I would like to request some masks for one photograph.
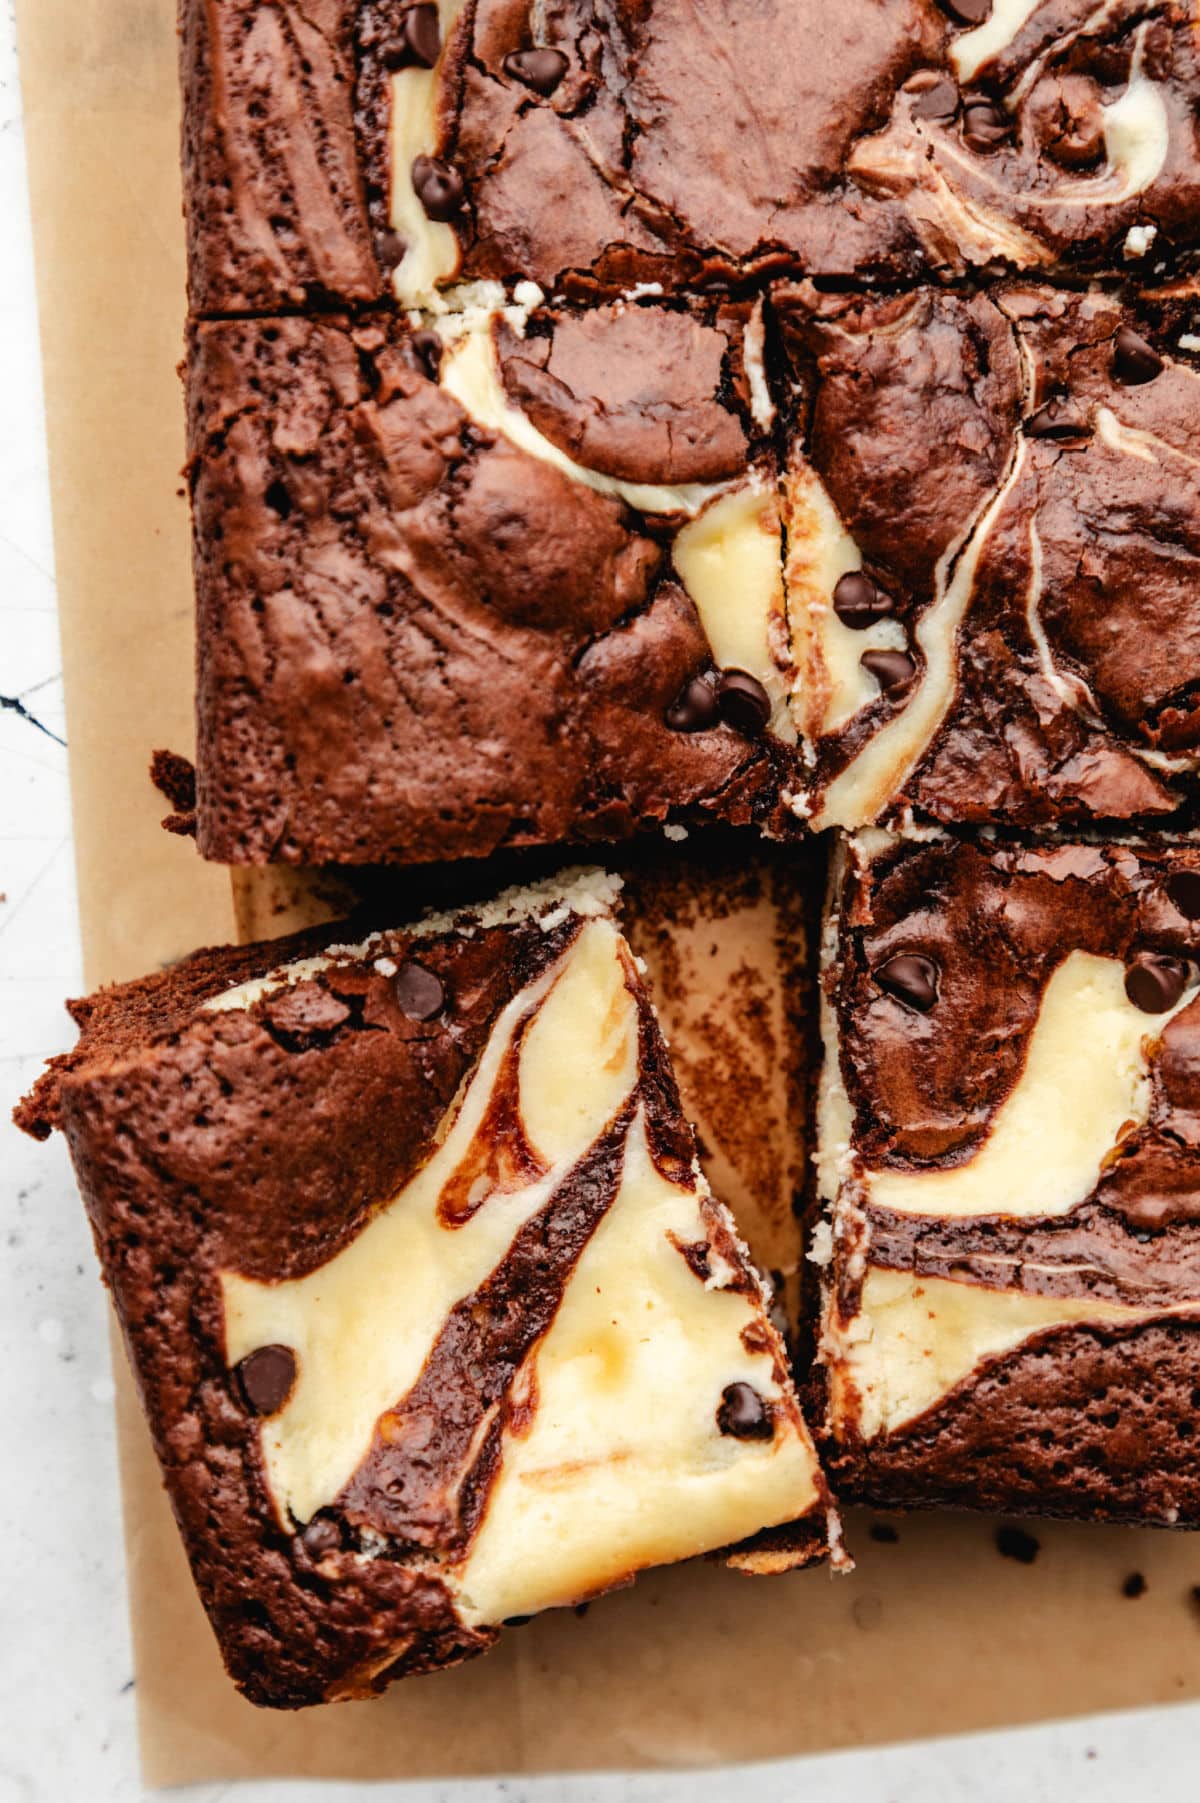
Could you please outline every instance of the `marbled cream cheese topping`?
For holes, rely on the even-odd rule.
[[[1048,36],[1037,29],[1040,0],[1000,0],[978,26],[952,40],[947,59],[960,93],[915,84],[897,95],[892,120],[883,131],[860,138],[850,150],[849,166],[867,188],[899,198],[932,259],[963,268],[1003,260],[1023,270],[1052,266],[1086,221],[1099,233],[1106,212],[1127,209],[1155,191],[1184,122],[1178,103],[1172,116],[1168,87],[1147,69],[1147,45],[1156,21],[1146,16],[1121,42],[1127,59],[1124,84],[1112,98],[1113,62],[1079,63],[1078,50],[1102,43],[1104,27],[1118,25],[1113,8],[1105,4]],[[1027,57],[996,75],[1001,62],[1014,52],[1026,27],[1031,27]]]
[[[493,329],[499,314],[485,312],[442,321],[442,331],[449,341],[441,363],[440,385],[453,395],[477,424],[498,432],[524,452],[551,463],[569,477],[603,494],[616,496],[642,513],[695,515],[728,485],[698,484],[664,485],[629,482],[589,468],[568,456],[533,425],[526,415],[509,401],[503,388]]]
[[[530,306],[478,306],[438,322],[445,345],[439,372],[439,385],[454,397],[477,425],[500,434],[522,452],[549,463],[574,482],[621,501],[642,515],[682,519],[671,538],[671,564],[696,609],[716,667],[747,672],[765,691],[771,708],[765,731],[784,743],[795,744],[798,736],[789,699],[794,686],[793,647],[785,605],[780,497],[773,477],[749,464],[741,475],[713,482],[655,483],[634,481],[593,468],[571,456],[542,432],[505,391],[496,339],[501,320],[523,337],[529,323]],[[772,406],[761,359],[762,304],[753,310],[745,336],[752,413],[758,423],[770,424]]]
[[[243,1368],[266,1348],[288,1348],[295,1371],[285,1402],[260,1425],[263,1466],[282,1526],[302,1526],[324,1510],[358,1525],[366,1557],[395,1541],[448,1549],[449,1584],[464,1622],[483,1625],[597,1592],[650,1564],[724,1546],[809,1512],[818,1498],[815,1462],[784,1374],[781,1351],[729,1224],[696,1175],[656,1156],[640,1057],[643,1010],[628,951],[610,919],[584,919],[562,956],[504,1007],[426,1162],[330,1261],[298,1279],[263,1283],[229,1270],[222,1275],[227,1361]]]
[[[1159,87],[1145,74],[1146,23],[1136,33],[1127,83],[1115,100],[1098,106],[1099,124],[1105,153],[1103,168],[1093,176],[1059,183],[1047,193],[1016,196],[1026,204],[1048,208],[1116,205],[1150,188],[1161,172],[1169,151],[1170,123]],[[1014,0],[1010,6],[995,6],[989,19],[975,31],[958,39],[950,54],[961,82],[972,79],[991,58],[1004,49],[1035,10],[1040,0]],[[1035,61],[1023,79],[1018,96],[1032,88],[1040,69]]]
[[[1200,1325],[1200,1263],[1194,1250],[1200,1179],[1193,1123],[1200,964],[1200,857],[1187,839],[970,843],[938,832],[915,838],[871,830],[843,843],[833,870],[821,955],[823,1060],[818,1098],[817,1188],[825,1213],[809,1253],[822,1270],[821,1360],[828,1376],[828,1428],[847,1463],[905,1456],[882,1446],[889,1436],[949,1436],[936,1485],[953,1482],[955,1434],[967,1434],[995,1500],[1006,1493],[987,1425],[1020,1365],[1020,1411],[1036,1391],[1055,1420],[1057,1372],[1102,1356],[1118,1370],[1125,1341],[1154,1331],[1188,1370],[1191,1325]],[[964,1441],[961,1483],[972,1483]],[[917,1469],[906,1498],[923,1494]]]
[[[376,1212],[360,1234],[328,1264],[293,1282],[262,1284],[228,1272],[223,1279],[228,1357],[235,1365],[263,1344],[287,1344],[295,1353],[299,1377],[288,1403],[263,1431],[264,1456],[281,1519],[304,1522],[334,1499],[362,1461],[376,1423],[390,1405],[413,1387],[443,1321],[457,1301],[477,1290],[522,1227],[547,1200],[629,1095],[637,1072],[637,1011],[614,953],[614,928],[599,922],[588,926],[566,960],[508,1003],[496,1025],[457,1112],[430,1158],[405,1190]],[[515,1043],[523,1136],[528,1152],[523,1169],[509,1179],[481,1163],[478,1192],[459,1203],[454,1185],[481,1136],[486,1137],[498,1090],[509,1077],[508,1060]],[[449,1221],[442,1204],[446,1194],[457,1196]],[[536,1126],[545,1128],[546,1147],[537,1143]]]
[[[905,0],[844,15],[817,0],[765,0],[753,18],[714,0],[662,0],[597,16],[579,0],[552,8],[487,0],[460,18],[458,0],[440,0],[443,45],[457,20],[467,55],[391,76],[392,225],[410,246],[396,278],[400,300],[420,304],[457,275],[536,279],[550,292],[677,291],[779,272],[892,284],[997,266],[1070,271],[1111,266],[1129,232],[1167,235],[1182,251],[1194,240],[1195,154],[1191,124],[1195,12],[1181,0],[1133,0],[1132,4],[1013,0],[957,8],[940,0]],[[410,177],[415,158],[439,161],[432,185]]]
[[[1043,0],[993,0],[987,15],[975,29],[965,31],[952,42],[949,55],[959,82],[969,82],[975,78],[984,65],[1009,46]]]
[[[81,1042],[55,1063],[20,1112],[27,1131],[66,1130],[186,1552],[231,1677],[253,1703],[287,1709],[376,1694],[395,1680],[448,1667],[487,1650],[511,1619],[621,1587],[649,1565],[714,1552],[732,1570],[765,1575],[841,1554],[830,1504],[763,1284],[727,1210],[709,1192],[639,959],[614,920],[615,878],[583,871],[378,933],[342,920],[271,942],[211,948],[77,1005]],[[727,1006],[712,1043],[726,1087],[744,1096],[792,1023],[756,1006],[773,955],[753,942],[802,912],[791,893],[738,865],[695,884],[672,861],[637,871],[636,933],[651,962],[677,949],[659,929],[685,917],[711,1001],[724,990],[715,962],[737,974],[732,1040]],[[706,1055],[685,973],[674,967],[658,992],[672,1034]],[[723,1169],[761,1202],[762,1161],[739,1167],[748,1139],[723,1138]],[[795,1165],[777,1170],[780,1214],[790,1216]],[[798,1110],[790,1092],[771,1103],[782,1120]],[[739,1069],[741,1014],[754,1044]],[[761,1246],[770,1269],[778,1246],[769,1224]]]
[[[1001,286],[985,296],[916,295],[873,301],[835,302],[811,289],[786,290],[778,307],[810,413],[804,444],[794,446],[785,476],[786,600],[797,677],[792,702],[809,772],[796,808],[818,829],[898,821],[908,809],[941,820],[1041,825],[1071,812],[1094,818],[1172,814],[1187,801],[1199,763],[1189,677],[1199,654],[1195,608],[1199,374],[1142,336],[1112,294]]]
[[[917,1171],[866,1168],[861,1176],[864,1198],[875,1206],[915,1215],[959,1216],[1005,1214],[1043,1217],[1067,1213],[1094,1193],[1105,1165],[1117,1155],[1120,1141],[1147,1121],[1152,1098],[1149,1053],[1168,1023],[1197,997],[1196,982],[1187,987],[1172,1008],[1151,1020],[1126,994],[1126,969],[1121,960],[1076,950],[1069,953],[1046,983],[1021,1074],[1010,1094],[999,1106],[983,1144],[962,1163]]]
[[[698,516],[680,529],[672,544],[672,562],[681,582],[695,605],[717,668],[743,669],[763,685],[772,705],[767,731],[782,742],[795,744],[798,736],[789,706],[793,649],[788,633],[781,554],[780,506],[775,490],[753,474],[747,482],[712,500]]]
[[[970,525],[965,543],[953,543],[935,566],[935,597],[916,624],[913,635],[923,657],[913,692],[894,717],[879,727],[845,770],[832,780],[812,818],[815,829],[860,827],[878,819],[928,748],[952,704],[956,688],[957,637],[969,609],[978,562],[989,533],[1021,473],[1025,444],[1017,443],[1009,469],[976,521]]]
[[[827,1320],[821,1354],[830,1371],[830,1421],[835,1434],[871,1440],[904,1427],[938,1404],[986,1365],[1057,1328],[1087,1326],[1120,1330],[1174,1317],[1200,1320],[1200,1299],[1166,1308],[1107,1302],[1088,1295],[1060,1296],[991,1289],[976,1284],[872,1267],[865,1274],[858,1311],[844,1322],[836,1314]]]
[[[839,730],[880,696],[880,684],[861,660],[865,651],[902,651],[907,643],[903,626],[896,618],[883,617],[858,632],[841,622],[834,608],[833,595],[842,577],[862,571],[862,553],[842,521],[818,474],[798,455],[785,480],[786,568],[787,611],[797,672],[792,705],[803,739],[811,746],[822,737]]]
[[[480,1531],[456,1580],[465,1620],[484,1623],[571,1602],[620,1582],[637,1570],[727,1545],[766,1524],[791,1520],[818,1504],[815,1459],[784,1417],[785,1399],[751,1326],[756,1304],[733,1285],[735,1270],[714,1257],[703,1285],[680,1254],[680,1245],[707,1243],[712,1224],[697,1190],[688,1194],[664,1178],[649,1153],[643,1120],[636,1116],[625,1142],[621,1186],[586,1249],[528,1376],[534,1425],[505,1436],[498,1475]],[[713,1430],[731,1385],[764,1397],[777,1412],[771,1440],[739,1439]]]
[[[391,278],[395,296],[402,306],[440,311],[445,305],[440,289],[453,278],[459,264],[458,238],[452,223],[432,216],[414,181],[414,170],[419,158],[436,158],[440,146],[442,85],[441,78],[447,47],[464,8],[465,0],[436,0],[442,52],[432,67],[410,66],[391,74],[390,223],[406,248]]]

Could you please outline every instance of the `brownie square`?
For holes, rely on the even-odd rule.
[[[1200,380],[1189,335],[1177,336],[1178,302],[1145,309],[1097,287],[1080,292],[1003,284],[984,293],[926,289],[888,298],[829,297],[804,284],[777,295],[779,320],[800,389],[788,473],[788,608],[797,673],[798,720],[812,757],[804,804],[815,827],[923,820],[1039,826],[1091,820],[1194,818],[1200,738],[1200,516]]]
[[[758,304],[719,302],[686,308],[621,303],[580,313],[547,305],[482,308],[442,321],[441,336],[390,316],[209,322],[195,328],[189,370],[189,423],[199,638],[198,839],[205,856],[231,863],[410,862],[487,854],[498,847],[621,838],[648,824],[708,819],[796,829],[784,798],[800,779],[783,598],[777,473]]]
[[[742,1572],[782,1570],[819,1555],[825,1544],[825,1493],[764,1292],[727,1213],[704,1184],[650,1001],[611,912],[617,882],[594,871],[344,944],[345,922],[286,941],[199,953],[172,970],[76,1004],[81,1043],[51,1068],[20,1113],[30,1131],[65,1130],[193,1573],[233,1678],[254,1702],[284,1708],[380,1691],[390,1679],[447,1665],[488,1648],[505,1622],[624,1585],[646,1566],[722,1549]]]
[[[378,298],[388,288],[406,305],[429,306],[461,279],[531,280],[566,295],[615,294],[639,282],[699,288],[777,272],[893,282],[980,269],[1115,270],[1174,262],[1196,248],[1200,175],[1193,121],[1200,79],[1191,9],[1180,0],[1097,9],[1089,0],[1003,0],[992,8],[948,0],[872,0],[836,8],[820,0],[556,0],[322,1],[305,9],[257,0],[183,0],[182,53],[192,306],[204,314]]]
[[[818,1185],[825,1211],[811,1251],[824,1272],[821,1353],[828,1466],[839,1494],[889,1505],[939,1504],[1172,1525],[1200,1525],[1200,1456],[1194,1436],[1200,1345],[1200,845],[1159,839],[1026,845],[933,838],[914,842],[875,832],[843,844],[825,934]]]

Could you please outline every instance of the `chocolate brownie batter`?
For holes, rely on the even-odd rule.
[[[462,916],[338,943],[345,924],[262,945],[200,953],[175,969],[76,1004],[81,1043],[53,1065],[18,1113],[28,1131],[65,1130],[194,1574],[232,1675],[252,1701],[282,1708],[379,1691],[393,1678],[442,1666],[486,1649],[506,1619],[625,1584],[645,1565],[746,1542],[730,1556],[742,1570],[774,1570],[819,1554],[825,1495],[762,1291],[726,1214],[703,1186],[654,1014],[609,912],[614,881],[591,872],[570,884],[512,893]]]
[[[779,272],[889,281],[991,268],[1116,270],[1174,260],[1196,247],[1200,173],[1192,115],[1200,89],[1193,11],[1184,1],[1001,0],[967,8],[936,0],[868,0],[836,8],[818,0],[554,0],[327,0],[304,9],[289,0],[185,0],[183,57],[193,305],[201,312],[293,307],[316,298],[376,299],[388,285],[405,304],[427,305],[460,279],[534,280],[556,293],[610,295],[643,281],[696,289]]]
[[[625,837],[646,824],[707,817],[795,830],[781,793],[798,782],[769,393],[761,366],[761,311],[748,303],[686,308],[619,304],[578,314],[548,306],[476,313],[416,332],[392,316],[208,323],[194,330],[189,371],[189,427],[199,618],[198,842],[203,855],[230,863],[410,862],[487,854],[498,847]]]
[[[1200,1523],[1200,1467],[1178,1426],[1200,1381],[1200,847],[1171,839],[1022,845],[868,836],[847,842],[827,930],[824,979],[825,1047],[817,1170],[829,1217],[813,1248],[825,1266],[824,1360],[831,1459],[845,1493],[902,1503],[922,1501],[1155,1521]]]
[[[1200,671],[1200,370],[1159,306],[1150,317],[1116,295],[1002,285],[984,294],[924,290],[883,300],[824,297],[808,286],[782,292],[778,310],[800,389],[788,477],[788,597],[802,726],[815,754],[807,804],[814,826],[856,826],[915,814],[956,824],[994,821],[1025,825],[1193,814],[1197,790]]]

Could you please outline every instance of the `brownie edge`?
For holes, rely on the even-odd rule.
[[[304,7],[243,0],[179,0],[180,69],[183,93],[182,155],[187,233],[189,299],[193,315],[275,311],[314,305],[376,301],[385,291],[373,243],[354,117],[356,0],[309,0]]]

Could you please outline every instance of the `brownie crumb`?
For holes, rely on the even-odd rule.
[[[1002,1524],[995,1530],[995,1545],[1001,1555],[1026,1565],[1033,1564],[1040,1550],[1040,1544],[1036,1537],[1023,1529],[1012,1525]]]
[[[196,828],[196,772],[191,762],[179,754],[163,749],[153,751],[150,767],[151,781],[173,810],[161,823],[168,832],[184,836],[194,836]]]
[[[881,1544],[896,1544],[899,1540],[898,1530],[891,1523],[881,1522],[872,1522],[869,1528],[869,1537],[874,1541]]]
[[[1122,1595],[1131,1600],[1141,1597],[1147,1590],[1147,1582],[1143,1574],[1135,1571],[1127,1576],[1122,1586]]]

